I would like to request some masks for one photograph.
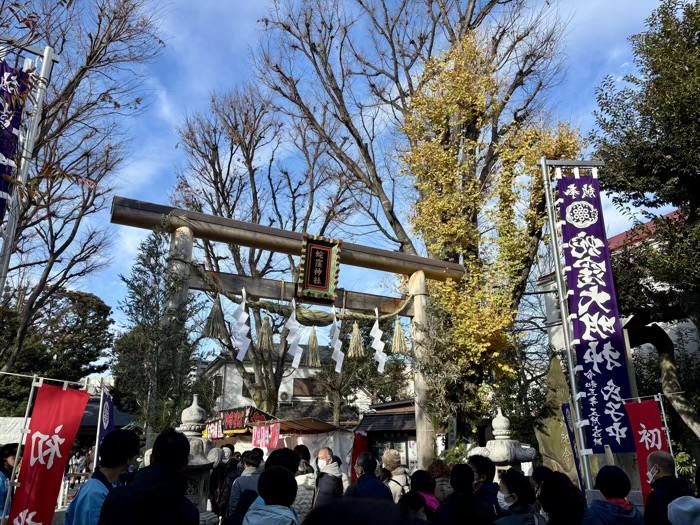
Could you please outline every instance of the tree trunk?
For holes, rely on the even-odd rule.
[[[691,431],[700,439],[700,416],[685,395],[679,393],[682,389],[678,380],[674,354],[674,344],[668,334],[656,323],[646,326],[641,326],[631,321],[626,325],[630,336],[630,346],[635,347],[646,343],[654,345],[658,353],[661,371],[661,379],[662,391],[681,418]]]
[[[339,426],[340,422],[342,404],[342,400],[341,396],[339,392],[334,392],[331,397],[331,404],[333,408],[333,423],[335,426]]]

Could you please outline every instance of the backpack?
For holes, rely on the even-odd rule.
[[[403,484],[399,483],[396,479],[390,477],[389,482],[393,482],[398,485],[401,489],[401,496],[403,496],[408,492],[410,491],[410,485],[409,483]],[[404,470],[404,476],[406,481],[410,480],[410,478],[405,468]]]

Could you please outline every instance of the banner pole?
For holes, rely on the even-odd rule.
[[[3,235],[3,243],[0,253],[0,294],[5,288],[16,230],[18,224],[21,196],[21,191],[25,186],[27,181],[30,162],[33,157],[33,151],[41,119],[44,100],[52,72],[55,58],[53,47],[47,46],[44,51],[36,95],[36,100],[26,137],[22,147],[21,162],[16,179],[20,188],[15,190],[13,196],[8,202],[8,216],[6,222],[6,229]]]
[[[542,157],[540,161],[544,182],[544,186],[547,211],[550,228],[550,244],[553,253],[557,292],[562,320],[562,328],[570,382],[573,408],[576,419],[576,423],[582,421],[578,392],[578,386],[576,377],[569,321],[569,314],[566,296],[566,289],[561,262],[559,254],[560,246],[556,228],[557,222],[554,206],[554,199],[552,193],[552,184],[549,172],[549,167],[546,159]],[[582,453],[586,446],[585,433],[583,429],[576,424],[575,426],[579,450],[579,456],[584,475],[586,489],[593,489],[593,484],[588,455]]]
[[[664,428],[666,435],[669,447],[669,452],[673,457],[673,451],[671,439],[665,409],[663,402],[662,393],[654,396],[654,399],[659,403],[663,420]]]
[[[9,489],[4,502],[1,524],[6,525],[9,517],[7,514],[10,501],[13,491],[17,474],[17,470],[22,458],[22,449],[23,443],[19,443],[15,457],[15,462],[13,466],[9,482]],[[37,383],[37,375],[33,375],[32,384],[25,413],[22,431],[23,440],[26,441],[26,437],[29,433],[28,424],[29,415],[34,394],[37,386],[41,386],[44,382],[40,378]]]
[[[97,430],[92,472],[94,474],[97,468],[99,451],[100,438],[104,405],[104,378],[101,378],[100,383],[100,388],[101,392],[97,423]]]

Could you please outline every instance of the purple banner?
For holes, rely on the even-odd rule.
[[[570,403],[564,403],[562,406],[562,410],[571,446],[580,489],[584,491],[585,487],[583,481],[579,456],[579,451],[577,445],[575,434],[573,417]]]
[[[583,397],[583,422],[588,447],[594,453],[604,453],[607,444],[613,452],[635,452],[635,445],[623,400],[631,397],[625,345],[619,315],[599,192],[599,180],[590,176],[582,176],[578,178],[562,178],[558,180],[560,207],[563,223],[564,254],[566,265],[569,304],[573,328],[573,346],[576,351],[579,391]]]
[[[16,171],[16,157],[24,102],[26,98],[29,75],[21,70],[17,70],[9,66],[3,61],[0,65],[0,222],[4,217],[9,199],[13,192],[14,186],[12,180]]]

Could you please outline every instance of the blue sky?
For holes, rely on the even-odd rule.
[[[177,146],[177,127],[188,113],[206,110],[211,92],[228,88],[250,77],[249,61],[250,51],[256,40],[259,19],[265,16],[272,2],[268,0],[246,2],[230,0],[197,0],[195,9],[191,1],[172,0],[163,8],[162,37],[167,46],[161,56],[147,68],[146,94],[150,99],[148,109],[130,120],[134,139],[129,157],[118,175],[118,195],[168,205],[178,166],[183,164],[183,153]],[[631,71],[632,59],[627,37],[643,30],[644,20],[658,4],[658,0],[559,0],[560,11],[564,19],[569,20],[564,41],[565,70],[561,83],[549,92],[557,114],[587,132],[593,124],[592,112],[595,106],[595,90],[605,75],[621,76]],[[110,267],[89,279],[82,287],[101,297],[114,309],[114,317],[118,322],[122,317],[117,307],[126,292],[117,275],[128,275],[140,241],[148,234],[143,230],[120,226],[112,226],[115,240]],[[367,275],[366,271],[345,267],[341,273],[341,286],[356,291],[376,291],[383,276],[377,272]],[[630,223],[608,204],[605,209],[608,234],[612,236],[627,229]],[[107,209],[101,218],[108,222],[109,214]]]

